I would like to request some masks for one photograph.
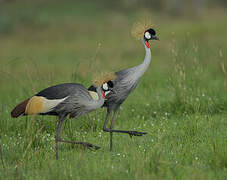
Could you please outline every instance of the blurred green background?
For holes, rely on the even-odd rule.
[[[0,179],[131,179],[226,179],[227,157],[226,127],[227,111],[227,62],[226,58],[227,38],[227,0],[194,0],[190,1],[182,0],[131,0],[107,1],[101,0],[85,1],[67,0],[63,1],[57,0],[0,0],[0,7],[0,157]],[[10,118],[10,112],[16,104],[44,88],[56,84],[66,82],[76,82],[81,83],[88,87],[96,75],[103,71],[116,71],[137,65],[142,62],[145,53],[141,42],[134,39],[131,34],[133,24],[139,21],[151,21],[160,41],[151,43],[152,58],[150,66],[136,89],[123,104],[116,120],[115,129],[134,129],[148,132],[147,136],[130,138],[125,135],[114,135],[114,151],[109,153],[109,134],[102,131],[106,111],[101,109],[76,120],[70,120],[66,123],[62,136],[66,139],[82,140],[101,146],[101,150],[94,152],[78,147],[61,144],[59,161],[55,161],[54,142],[56,118],[52,117],[33,116],[14,119]]]

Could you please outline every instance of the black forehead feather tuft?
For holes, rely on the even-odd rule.
[[[95,88],[92,84],[88,89],[90,91],[98,92],[97,91],[96,86]]]
[[[152,35],[156,35],[156,33],[154,29],[151,28],[146,31],[147,32],[148,32]]]
[[[110,88],[113,88],[114,85],[112,81],[108,81],[107,83]]]

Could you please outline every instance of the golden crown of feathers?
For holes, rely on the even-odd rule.
[[[99,87],[103,84],[108,82],[109,81],[116,79],[116,74],[113,72],[104,72],[102,73],[93,80],[93,85],[97,87]]]
[[[139,40],[139,38],[140,40],[142,36],[143,37],[145,31],[152,27],[152,24],[150,20],[148,20],[141,22],[137,22],[133,24],[132,30],[131,32],[132,36]]]

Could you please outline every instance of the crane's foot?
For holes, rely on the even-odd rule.
[[[134,136],[142,136],[146,134],[147,134],[147,132],[143,132],[133,131],[128,131],[128,133],[131,139],[133,135]]]
[[[92,150],[97,150],[101,148],[101,147],[85,142],[80,143],[89,149]]]
[[[74,144],[78,144],[76,145],[80,144],[87,148],[89,148],[91,150],[97,150],[101,148],[101,147],[95,145],[85,142],[76,142],[67,140],[59,139],[56,141],[61,142],[69,143]]]

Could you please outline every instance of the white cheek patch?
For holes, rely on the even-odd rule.
[[[148,40],[149,38],[150,40],[151,36],[149,32],[145,32],[145,36]]]
[[[107,83],[104,83],[102,87],[103,87],[104,90],[108,90],[108,86]]]

